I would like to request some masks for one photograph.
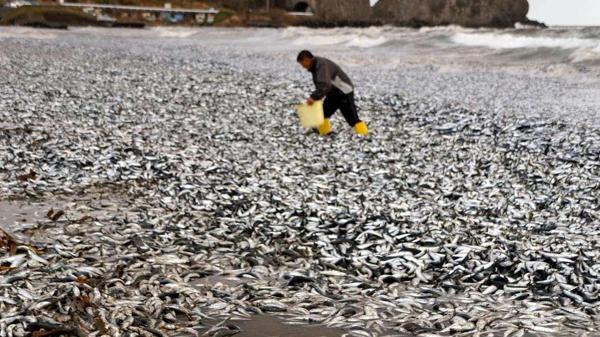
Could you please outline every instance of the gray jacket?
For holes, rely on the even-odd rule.
[[[315,57],[313,65],[310,71],[312,74],[316,89],[310,96],[315,100],[319,100],[330,94],[334,95],[349,94],[355,90],[352,82],[346,73],[334,62],[328,59],[320,57]]]

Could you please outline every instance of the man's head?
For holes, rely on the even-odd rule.
[[[297,62],[301,64],[302,67],[309,71],[312,67],[314,60],[314,56],[311,52],[307,50],[304,50],[299,53],[297,58]]]

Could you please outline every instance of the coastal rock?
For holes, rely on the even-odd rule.
[[[316,12],[318,21],[325,23],[328,25],[349,25],[370,24],[373,22],[372,11],[369,0],[319,0],[316,5]]]
[[[529,8],[528,2],[524,0],[427,0],[380,0],[373,8],[373,14],[375,18],[384,22],[400,25],[419,26],[432,26],[452,24],[471,27],[489,26],[494,27],[512,27],[515,23],[527,21],[527,15]]]
[[[315,17],[294,17],[294,21],[287,22],[288,25],[301,25],[323,27],[354,26],[367,26],[380,24],[415,27],[429,26],[458,25],[468,27],[493,27],[502,28],[513,27],[518,23],[540,27],[546,27],[543,23],[532,21],[527,18],[529,7],[528,0],[380,0],[374,5],[368,0],[271,0],[269,8],[290,11],[314,11]],[[261,1],[219,0],[216,4],[239,12],[233,16],[239,19],[235,22],[230,22],[229,25],[244,25],[253,20],[251,16],[265,11],[266,3]]]
[[[504,0],[381,0],[371,8],[369,0],[319,0],[316,6],[316,22],[324,26],[350,25],[355,26],[374,24],[389,24],[414,27],[448,25],[459,25],[469,27],[513,27],[517,22],[525,23],[530,22],[527,17],[529,6],[527,0],[508,1]]]

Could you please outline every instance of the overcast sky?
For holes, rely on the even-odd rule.
[[[540,21],[550,25],[589,25],[600,26],[600,0],[529,0],[530,8],[528,18]],[[372,5],[379,0],[370,0]]]
[[[530,8],[528,18],[541,21],[551,25],[591,25],[600,26],[600,0],[529,0]]]

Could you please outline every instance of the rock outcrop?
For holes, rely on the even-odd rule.
[[[373,8],[373,17],[387,23],[416,26],[425,25],[429,26],[453,24],[470,27],[510,27],[519,22],[526,22],[529,8],[528,0],[380,0]]]
[[[405,26],[433,26],[454,24],[469,27],[511,27],[518,22],[528,23],[527,15],[529,7],[528,0],[381,0],[371,8],[369,0],[318,0],[316,11],[318,20],[324,24],[333,25],[345,24],[358,25],[381,23]]]
[[[527,16],[529,5],[527,0],[380,0],[372,7],[369,0],[270,0],[273,7],[282,9],[291,10],[301,5],[307,6],[313,9],[316,15],[312,18],[303,18],[299,20],[301,24],[317,26],[361,26],[379,24],[386,24],[416,27],[426,26],[457,25],[468,27],[496,27],[500,28],[513,27],[517,22],[540,26],[544,24],[528,20]],[[256,0],[221,0],[217,2],[240,11],[264,9],[265,2]]]
[[[318,0],[315,9],[318,21],[326,25],[336,26],[341,25],[357,25],[370,24],[374,23],[372,10],[369,0]]]

